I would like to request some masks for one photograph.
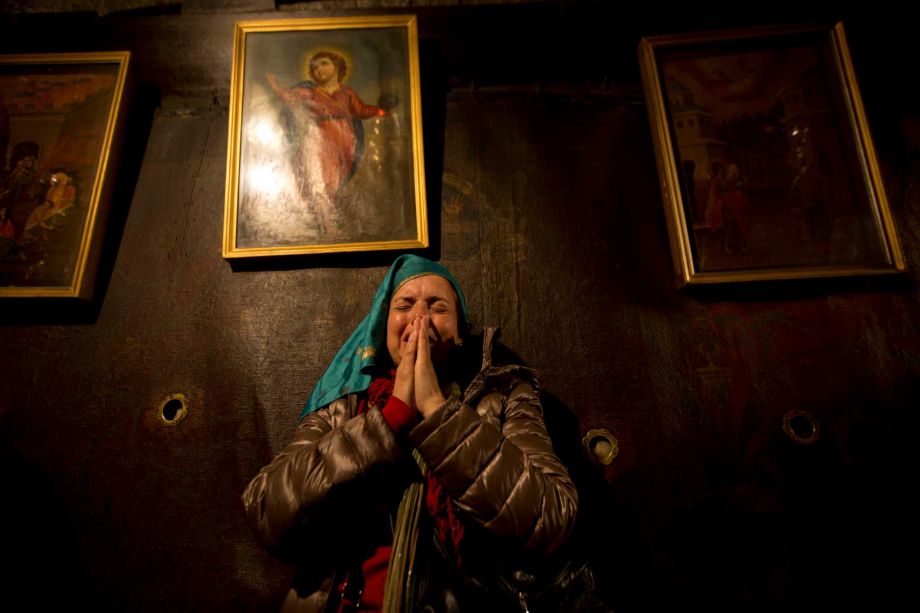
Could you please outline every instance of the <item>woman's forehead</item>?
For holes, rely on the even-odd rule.
[[[392,300],[402,298],[426,296],[427,297],[438,297],[453,301],[457,299],[452,284],[446,279],[438,275],[430,274],[410,278],[401,284],[393,293]]]

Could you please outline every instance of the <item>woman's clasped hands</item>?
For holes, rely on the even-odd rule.
[[[431,345],[438,341],[428,315],[415,317],[406,327],[403,333],[404,344],[400,361],[396,371],[393,395],[421,413],[424,419],[430,417],[445,401],[439,385],[437,375],[431,357]]]

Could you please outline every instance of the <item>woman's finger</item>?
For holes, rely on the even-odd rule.
[[[393,395],[404,402],[411,407],[417,408],[415,400],[415,370],[417,337],[417,328],[410,323],[408,335],[396,372]]]
[[[418,351],[418,359],[430,363],[429,322],[427,317],[423,317],[419,322],[417,343]]]
[[[403,362],[408,358],[411,362],[414,365],[417,348],[417,340],[418,332],[417,319],[408,326],[409,330],[408,337],[404,348],[403,357]]]
[[[437,380],[437,375],[430,357],[429,331],[429,321],[427,317],[421,322],[418,339],[418,355],[415,366],[414,391],[416,408],[425,418],[429,416],[445,402]]]

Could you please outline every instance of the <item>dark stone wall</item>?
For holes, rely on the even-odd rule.
[[[912,496],[917,464],[913,448],[920,383],[920,313],[918,309],[920,174],[917,133],[920,116],[916,87],[899,66],[916,51],[904,26],[865,12],[800,14],[793,7],[758,16],[641,10],[631,18],[604,3],[576,3],[419,9],[432,255],[451,267],[467,290],[475,324],[502,324],[504,344],[541,372],[553,434],[582,487],[585,544],[594,554],[602,587],[620,610],[770,611],[884,609],[905,595],[916,565],[897,561],[919,545]],[[232,27],[235,19],[318,14],[266,13],[3,15],[2,52],[129,48],[135,55],[135,96],[95,300],[86,305],[7,300],[0,304],[0,472],[5,488],[0,519],[4,532],[2,598],[25,598],[39,609],[84,606],[106,611],[276,610],[292,572],[263,552],[246,527],[238,497],[249,480],[285,443],[313,383],[361,316],[394,254],[328,256],[232,265],[220,257]],[[641,35],[843,16],[910,272],[899,280],[846,279],[835,283],[778,284],[692,292],[676,290],[635,50]],[[592,427],[606,427],[620,440],[620,455],[604,470],[589,467],[580,454],[579,437]],[[792,409],[809,411],[821,424],[821,439],[811,446],[796,445],[783,431],[783,416]],[[177,427],[162,426],[156,416],[161,399],[177,391],[189,397],[189,416]]]

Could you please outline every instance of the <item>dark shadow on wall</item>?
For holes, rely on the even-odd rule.
[[[419,52],[422,107],[423,140],[427,207],[428,217],[429,249],[421,250],[419,254],[434,260],[438,260],[441,252],[441,218],[442,180],[444,161],[444,142],[447,92],[449,88],[438,42],[420,37],[419,44]]]
[[[599,610],[607,610],[607,606],[620,613],[660,610],[662,590],[650,565],[644,558],[640,545],[636,539],[632,521],[605,475],[603,467],[590,461],[582,443],[582,434],[577,415],[551,392],[541,389],[539,393],[546,427],[556,453],[569,471],[579,497],[579,508],[575,526],[568,544],[558,555],[561,564],[570,558],[578,564],[588,563],[594,576],[596,596],[603,604]],[[496,343],[493,349],[493,361],[499,364],[525,364],[519,356],[503,344]]]
[[[0,575],[0,592],[5,603],[31,603],[23,606],[29,609],[54,608],[55,599],[59,598],[70,607],[82,603],[96,603],[103,602],[99,594],[94,594],[82,574],[84,570],[74,551],[76,521],[62,505],[52,478],[33,462],[24,451],[17,447],[17,428],[12,411],[0,415],[0,477],[5,488],[4,503],[0,505],[0,522],[3,546],[0,550],[0,561],[4,570]]]
[[[572,556],[589,562],[594,574],[598,596],[619,613],[656,610],[656,597],[663,592],[654,584],[656,577],[643,557],[630,519],[615,492],[615,484],[611,485],[605,478],[604,469],[590,461],[585,450],[577,416],[553,394],[544,390],[540,394],[546,425],[556,452],[568,469],[579,494],[579,513],[571,541]]]
[[[836,295],[847,295],[856,293],[879,294],[910,291],[914,289],[914,282],[905,274],[894,273],[875,276],[864,276],[751,282],[690,286],[686,286],[682,291],[689,296],[706,304],[730,301],[746,303],[755,302],[771,302],[779,300],[808,299],[818,299]]]

